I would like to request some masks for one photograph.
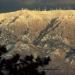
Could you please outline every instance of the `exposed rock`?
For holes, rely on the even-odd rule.
[[[37,18],[36,19],[33,17],[36,17],[36,13],[35,15],[30,14],[33,12],[31,11],[24,11],[24,12],[22,11],[24,10],[16,12],[4,14],[6,16],[6,20],[4,17],[3,20],[0,20],[1,21],[0,24],[0,45],[3,46],[3,45],[7,47],[6,48],[8,52],[3,54],[1,57],[7,59],[13,58],[13,56],[17,55],[15,54],[19,54],[22,57],[28,55],[33,55],[34,59],[33,58],[34,62],[38,56],[43,57],[49,57],[47,56],[51,57],[51,61],[52,60],[49,65],[49,68],[61,68],[61,70],[64,70],[65,68],[65,62],[67,65],[70,61],[70,64],[68,65],[72,65],[72,62],[74,66],[75,56],[75,40],[74,36],[75,38],[74,32],[75,34],[75,24],[71,25],[65,24],[61,22],[65,19],[61,19],[66,17],[63,16],[62,18],[58,16],[57,16],[53,18],[49,19],[45,16],[44,20],[43,18],[42,20],[37,14]],[[32,18],[26,18],[26,16],[27,15],[28,15]],[[46,22],[44,22],[46,18],[49,20]],[[23,17],[23,21],[22,22],[20,21]],[[23,13],[25,12],[26,14],[25,16],[25,13],[23,16]],[[18,16],[16,16],[16,13],[18,13]],[[8,15],[12,15],[9,17],[8,19]],[[62,64],[64,67],[64,68],[62,68]],[[44,14],[46,13],[42,14],[42,15],[46,15]],[[66,21],[66,22],[70,22],[68,21],[70,20]],[[4,15],[3,14],[1,15],[0,16]],[[56,75],[58,73],[57,71]],[[13,19],[12,17],[13,14]],[[67,73],[67,68],[66,71]],[[19,14],[20,13],[22,14]],[[43,22],[45,23],[42,23]],[[55,67],[52,67],[53,66]]]

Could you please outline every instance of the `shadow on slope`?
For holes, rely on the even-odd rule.
[[[32,55],[31,56],[27,56],[23,58],[20,58],[20,56],[18,54],[12,57],[14,58],[11,59],[4,59],[0,58],[0,75],[45,75],[45,73],[42,69],[42,71],[38,71],[38,68],[41,67],[42,67],[49,64],[50,58],[49,57],[45,57],[43,58],[37,57],[36,61],[34,61],[34,59]],[[6,49],[5,46],[1,46],[0,49],[0,56],[8,51]]]

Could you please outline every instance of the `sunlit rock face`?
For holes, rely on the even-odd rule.
[[[42,58],[46,57],[44,58],[50,57],[51,61],[49,61],[49,63],[43,70],[49,75],[49,74],[54,75],[52,74],[58,75],[56,74],[64,75],[62,74],[67,73],[68,70],[72,70],[68,72],[73,74],[72,75],[74,74],[74,68],[73,70],[75,63],[74,65],[75,59],[75,34],[74,36],[75,30],[75,21],[74,23],[75,17],[75,11],[62,11],[64,10],[56,11],[33,11],[25,10],[21,10],[19,11],[9,13],[1,14],[0,15],[0,46],[2,46],[1,51],[2,49],[2,48],[7,50],[7,52],[2,52],[1,58],[4,59],[9,60],[7,59],[12,59],[16,54],[20,55],[21,58],[25,58],[23,57],[32,55],[33,57],[33,61],[36,62],[36,60],[38,57]],[[70,14],[71,13],[73,14]]]

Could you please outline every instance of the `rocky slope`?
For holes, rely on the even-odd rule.
[[[75,11],[73,10],[62,10],[44,11],[38,11],[25,10],[21,10],[17,11],[8,13],[1,13],[0,16],[0,46],[5,46],[8,52],[0,56],[5,59],[9,59],[13,57],[14,55],[18,54],[22,57],[26,56],[27,55],[33,55],[34,59],[35,62],[38,56],[43,57],[50,57],[51,59],[51,60],[48,66],[44,67],[44,69],[48,75],[50,74],[53,75],[70,75],[70,74],[74,75],[75,61],[75,21]]]

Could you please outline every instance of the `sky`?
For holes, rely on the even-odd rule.
[[[38,8],[42,9],[46,8],[49,9],[53,8],[51,9],[62,8],[69,8],[73,9],[71,8],[75,9],[75,0],[0,0],[0,11],[4,11],[8,10],[6,11],[11,10],[17,10],[23,8],[36,9],[34,8],[38,9]]]

